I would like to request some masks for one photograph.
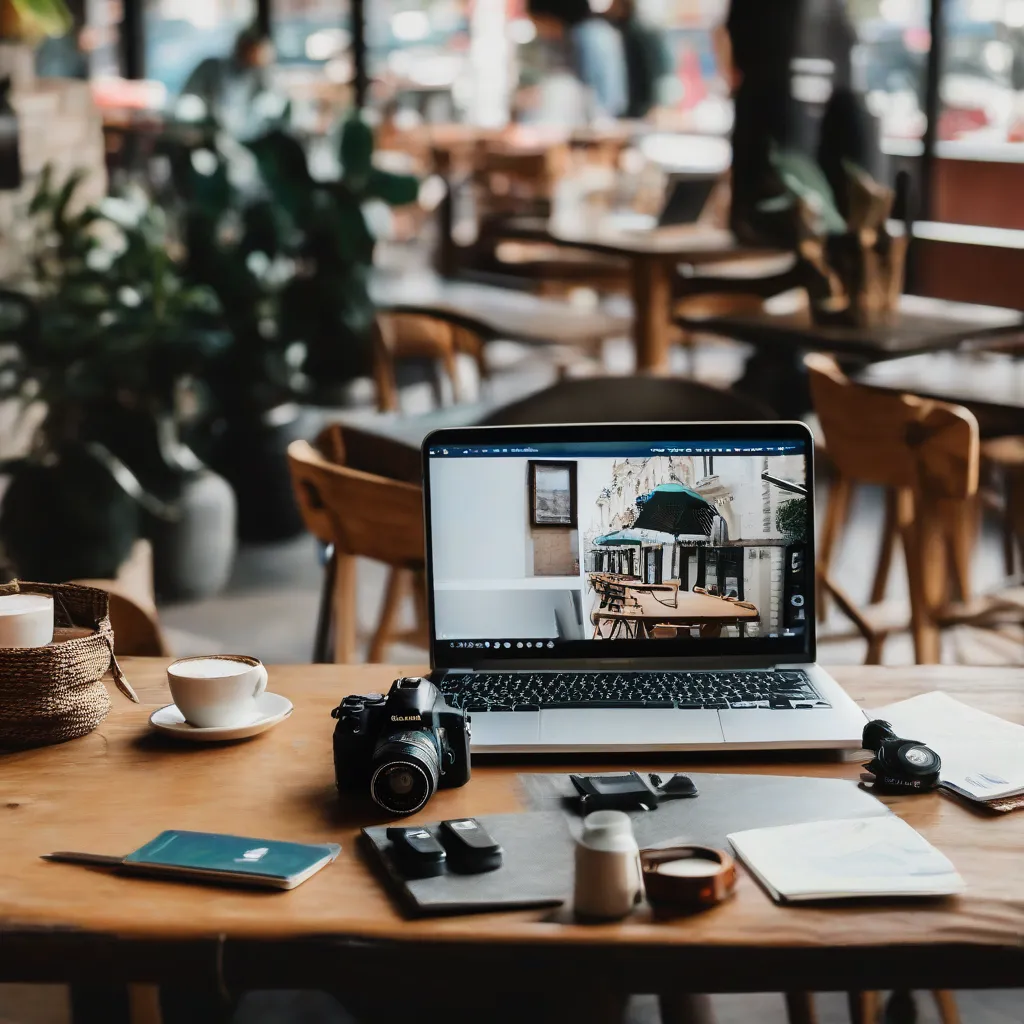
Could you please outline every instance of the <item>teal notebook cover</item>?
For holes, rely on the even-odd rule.
[[[164,832],[123,859],[125,869],[170,876],[202,878],[242,884],[285,889],[294,887],[337,857],[341,847],[336,844],[303,844],[212,833],[170,830]]]

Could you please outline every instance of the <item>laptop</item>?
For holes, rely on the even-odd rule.
[[[598,752],[859,748],[866,715],[815,660],[813,441],[807,426],[793,422],[478,427],[439,430],[426,437],[423,448],[431,677],[452,704],[470,713],[473,753]]]
[[[698,220],[720,179],[718,175],[677,174],[670,177],[665,200],[657,220],[657,227],[675,226],[694,223]]]

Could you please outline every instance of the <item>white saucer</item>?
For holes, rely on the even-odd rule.
[[[224,727],[196,727],[186,722],[180,710],[174,703],[161,708],[150,715],[150,723],[159,732],[180,739],[193,742],[219,742],[250,738],[268,730],[291,715],[293,708],[292,702],[283,696],[269,692],[265,692],[256,699],[258,715],[254,720],[240,725]]]

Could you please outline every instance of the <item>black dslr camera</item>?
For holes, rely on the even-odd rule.
[[[939,783],[941,759],[935,751],[920,741],[905,739],[897,736],[890,723],[883,720],[873,720],[864,727],[862,742],[864,748],[873,752],[874,756],[871,762],[864,766],[868,774],[862,777],[865,782],[871,781],[873,790],[885,793],[901,793],[924,792],[931,790]]]
[[[421,678],[403,678],[395,681],[386,697],[380,694],[345,697],[331,715],[337,720],[333,741],[337,789],[347,791],[369,787],[372,798],[382,807],[397,815],[411,814],[422,808],[437,788],[454,788],[464,785],[470,779],[470,723],[463,711],[449,706],[435,684]]]

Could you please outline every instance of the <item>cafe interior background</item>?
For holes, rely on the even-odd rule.
[[[730,172],[745,62],[770,61],[771,37],[729,45],[727,0],[13,0],[0,1],[0,544],[6,579],[98,581],[112,592],[119,640],[139,653],[245,652],[272,664],[347,657],[423,664],[418,567],[357,556],[355,584],[330,591],[333,538],[318,534],[289,472],[289,444],[319,439],[338,462],[351,455],[361,471],[415,478],[406,454],[433,425],[502,421],[495,412],[551,388],[567,420],[636,419],[654,376],[677,391],[660,391],[660,419],[689,419],[688,408],[736,387],[749,408],[811,422],[821,442],[817,464],[819,557],[843,597],[825,603],[818,658],[824,663],[910,664],[924,656],[908,627],[912,593],[896,536],[893,488],[855,478],[841,458],[865,424],[842,410],[815,410],[800,356],[831,349],[826,319],[800,271],[824,211],[845,205],[806,167],[782,176],[811,212],[803,235],[730,218]],[[1024,508],[1024,0],[839,0],[807,7],[825,20],[845,10],[849,36],[824,27],[789,68],[793,105],[819,115],[840,80],[856,95],[878,141],[870,188],[903,182],[871,230],[910,244],[883,287],[937,303],[920,307],[936,333],[888,351],[872,341],[840,353],[842,371],[864,392],[851,409],[906,393],[965,406],[979,423],[981,477],[966,501],[971,536],[959,550],[973,594],[1003,601],[998,619],[942,621],[938,658],[970,664],[1021,664],[1019,558]],[[719,262],[679,256],[658,307],[641,287],[635,242],[645,231],[686,231],[692,220],[717,238],[732,227],[754,251]],[[593,67],[617,53],[580,28],[627,17],[647,43],[647,89]],[[757,336],[700,318],[803,316],[807,333],[785,358],[763,364]],[[590,518],[586,505],[571,569],[585,575],[613,567],[593,537],[628,524]],[[0,986],[0,1019],[63,1020],[59,994],[41,1002]],[[979,994],[970,1020],[1018,1020],[996,994]],[[862,334],[887,323],[885,305],[848,311]],[[640,548],[617,547],[613,568],[639,575]],[[684,224],[654,228],[676,189]],[[325,426],[342,423],[350,444],[332,447]],[[953,342],[935,322],[950,317],[963,325]],[[849,210],[829,231],[857,235]],[[731,178],[736,197],[749,190],[739,165]]]

